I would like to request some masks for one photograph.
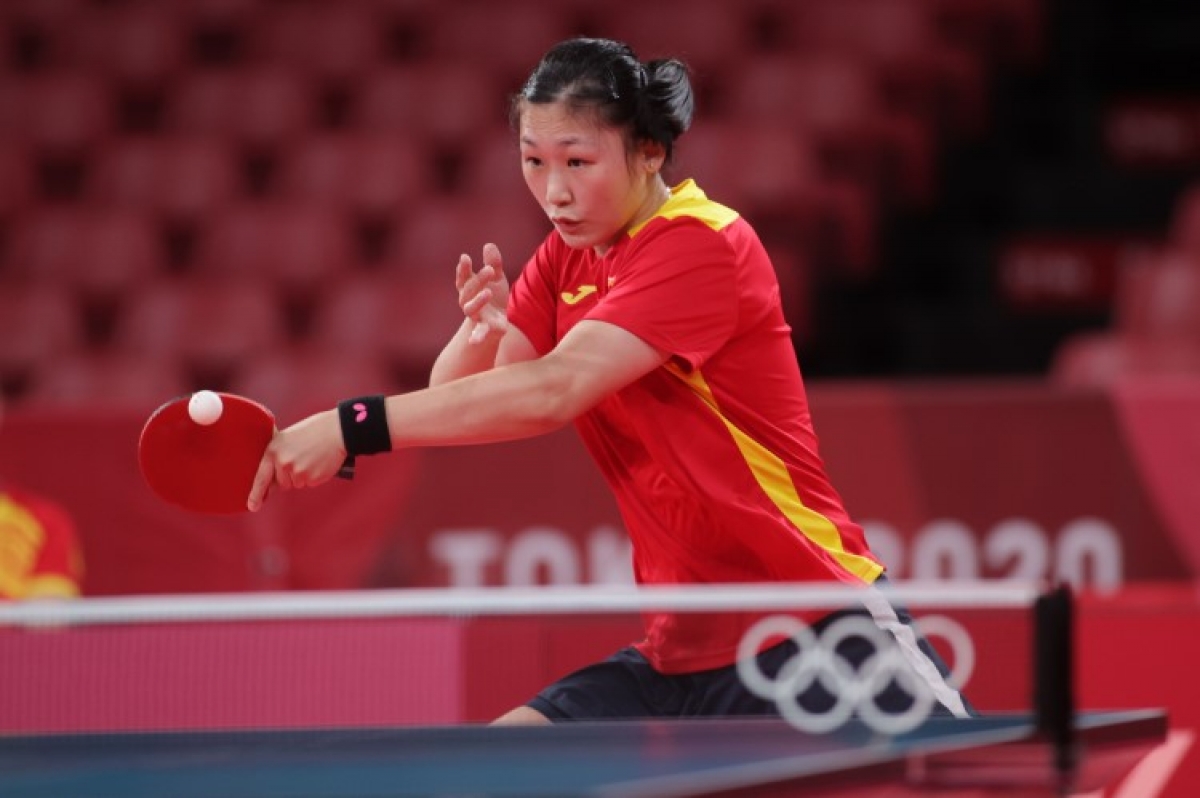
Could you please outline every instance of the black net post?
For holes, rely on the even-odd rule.
[[[1038,730],[1053,746],[1054,766],[1060,777],[1060,782],[1065,788],[1072,782],[1077,762],[1077,751],[1075,735],[1074,658],[1074,612],[1072,592],[1069,586],[1061,585],[1037,598],[1034,611],[1034,709]]]

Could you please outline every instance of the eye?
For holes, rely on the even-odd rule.
[[[572,168],[582,166],[586,163],[583,159],[577,158],[571,158],[567,160],[567,165]]]
[[[541,159],[531,156],[526,156],[524,159],[524,163],[528,166],[535,167],[541,165]]]

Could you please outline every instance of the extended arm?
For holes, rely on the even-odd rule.
[[[622,328],[603,322],[583,321],[570,331],[552,352],[540,358],[513,363],[422,390],[387,397],[386,410],[393,448],[473,444],[529,437],[558,429],[602,400],[663,364],[668,356]],[[258,509],[272,484],[285,488],[315,486],[334,476],[346,455],[336,410],[329,410],[310,417],[276,434],[263,458],[248,501],[251,510]]]

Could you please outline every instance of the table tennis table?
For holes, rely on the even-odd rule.
[[[81,734],[0,737],[0,795],[26,798],[107,796],[188,798],[250,796],[447,796],[479,798],[490,796],[600,796],[615,797],[836,795],[847,796],[953,795],[956,789],[981,794],[1059,795],[1065,792],[1051,742],[1028,714],[1012,713],[965,719],[931,717],[911,732],[885,737],[855,721],[822,736],[803,732],[778,719],[739,719],[579,722],[546,727],[493,727],[481,725],[357,729]],[[1072,791],[1094,791],[1121,777],[1167,736],[1166,713],[1154,709],[1080,713],[1075,720]]]

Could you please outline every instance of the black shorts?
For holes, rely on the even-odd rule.
[[[553,721],[668,717],[771,716],[779,714],[774,701],[757,696],[742,684],[736,665],[683,674],[663,674],[657,671],[636,648],[623,648],[605,660],[574,672],[543,690],[526,705]],[[761,652],[757,663],[763,675],[772,679],[797,652],[797,644],[790,638]],[[903,712],[912,705],[912,694],[894,680],[876,695],[873,703],[884,713]],[[856,669],[875,651],[875,644],[865,637],[849,636],[840,641],[835,652]],[[811,713],[828,712],[837,700],[817,679],[797,697],[798,706]],[[943,677],[950,671],[935,649],[924,638],[914,638],[920,651]],[[833,622],[848,615],[872,616],[863,608],[829,613],[811,626],[818,635]],[[948,703],[933,702],[932,714],[976,715],[962,696],[952,691],[962,705],[949,709]],[[910,629],[912,620],[907,612],[892,605],[899,623]]]

